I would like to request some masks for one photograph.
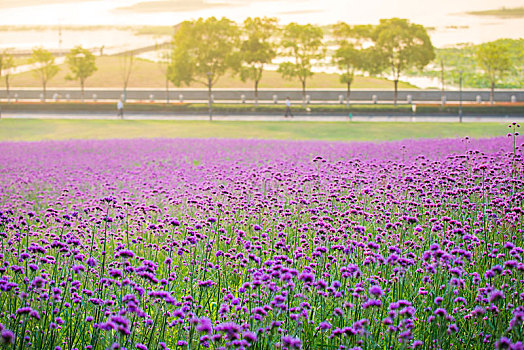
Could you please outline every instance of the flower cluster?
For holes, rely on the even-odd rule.
[[[523,226],[524,179],[522,149],[515,130],[511,137],[480,140],[416,140],[385,143],[344,143],[226,140],[136,140],[0,143],[0,347],[24,349],[264,349],[365,349],[407,348],[522,349],[524,329],[524,257]]]

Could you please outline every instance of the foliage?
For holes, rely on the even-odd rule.
[[[483,70],[485,75],[489,79],[491,88],[490,100],[493,102],[493,92],[497,81],[501,79],[506,73],[512,69],[510,58],[508,56],[509,50],[506,45],[500,42],[490,42],[480,46],[477,51],[477,59],[480,66]]]
[[[33,75],[41,81],[43,87],[43,91],[44,99],[46,98],[46,87],[48,82],[57,74],[59,70],[58,66],[54,62],[55,58],[51,52],[45,49],[41,48],[34,48],[32,51],[32,55],[30,61],[30,63],[34,64],[37,68],[33,71]]]
[[[243,33],[245,37],[240,46],[240,56],[241,62],[240,69],[240,76],[242,81],[251,80],[254,82],[255,97],[255,103],[258,103],[258,87],[263,74],[265,65],[269,64],[276,56],[276,51],[272,39],[277,31],[277,18],[258,18],[260,17],[253,18],[249,17],[244,22]]]
[[[14,58],[12,54],[11,54],[6,50],[2,51],[4,52],[0,52],[0,77],[6,74],[15,66],[14,62]]]
[[[298,78],[302,85],[303,98],[305,102],[306,85],[307,81],[313,74],[312,68],[314,61],[323,59],[325,54],[325,48],[322,41],[323,37],[323,33],[321,28],[310,24],[302,25],[295,23],[289,23],[284,29],[281,44],[283,50],[283,54],[293,59],[295,62],[284,62],[280,64],[278,70],[284,78],[291,79]]]
[[[440,77],[440,69],[438,63],[442,60],[445,65],[445,79],[450,85],[458,86],[459,80],[459,72],[463,71],[463,86],[467,88],[489,88],[491,85],[489,78],[485,75],[478,61],[478,50],[483,45],[461,44],[454,47],[436,49],[436,57],[432,64],[428,65],[421,73],[419,70],[409,70],[405,73],[410,76]],[[500,39],[493,42],[497,45],[502,45],[507,49],[506,55],[510,62],[511,67],[508,74],[504,74],[502,79],[498,81],[497,86],[500,88],[521,88],[524,84],[524,39]]]
[[[396,104],[397,86],[401,73],[410,68],[414,67],[421,69],[435,58],[434,49],[426,30],[422,25],[414,24],[405,19],[393,18],[389,19],[381,19],[372,36],[374,42],[372,59],[379,63],[377,69],[382,70],[387,70],[392,74],[395,85],[395,102]]]
[[[435,49],[436,58],[421,71],[419,63],[402,69],[402,75],[432,77],[441,78],[440,62],[444,62],[444,79],[447,85],[458,86],[459,72],[463,70],[463,88],[488,88],[492,85],[489,77],[485,75],[477,56],[477,52],[482,45],[460,44],[455,47]],[[340,37],[329,38],[324,44],[330,46],[342,43],[338,50],[333,50],[333,64],[340,63],[339,67],[343,72],[341,79],[342,84],[354,86],[352,79],[354,72],[365,71],[375,75],[385,72],[395,76],[394,71],[386,63],[384,53],[379,50],[362,50],[364,66],[352,72],[348,68],[358,61],[355,49],[360,49],[379,40],[379,26],[369,25],[350,26],[351,30],[346,32],[348,40],[344,44]],[[497,82],[497,88],[521,88],[524,84],[524,39],[501,39],[494,42],[506,46],[511,68]],[[274,72],[267,71],[262,74],[260,69],[254,68],[255,61],[260,68],[260,55],[258,61],[252,57],[248,57],[237,71],[242,79],[256,82],[255,78],[260,77],[259,84],[255,89],[276,87],[303,88],[301,79],[298,86],[290,81],[271,79],[269,83],[265,76],[274,76]],[[121,66],[106,73],[106,68],[96,74],[89,80],[97,86],[102,87],[124,85],[125,90],[129,81],[130,70]],[[188,53],[179,53],[176,74],[174,74],[174,65],[169,65],[169,75],[178,86],[185,85],[196,87],[195,83],[208,84],[207,75],[196,79],[186,79],[191,70],[189,66]],[[144,26],[132,27],[96,26],[62,26],[62,29],[74,30],[109,29],[134,30],[142,34],[159,35],[170,34],[175,28],[170,26]],[[229,62],[238,69],[242,54],[233,52],[242,49],[259,53],[268,48],[270,43],[275,44],[275,38],[271,38],[264,46],[261,41],[255,46],[253,39],[250,44],[237,42],[237,46],[233,47]],[[135,70],[133,70],[133,85],[139,87],[157,87],[165,85],[167,72],[160,77],[158,72],[142,73],[138,79],[135,75]],[[17,74],[15,83],[25,87],[37,86],[35,81],[30,78],[31,72]],[[227,76],[219,82],[222,87],[250,87],[239,80],[234,80]],[[26,26],[22,27],[0,26],[0,30],[34,30],[47,28],[43,26]],[[75,85],[63,81],[66,75],[60,74],[54,81],[55,87],[71,87]],[[329,84],[321,82],[313,87],[317,88],[334,88],[343,87],[329,78]],[[335,26],[320,26],[323,35],[332,33]],[[17,57],[14,62],[19,65],[25,63],[24,59]],[[114,82],[116,74],[122,71],[120,82]],[[241,37],[247,39],[246,26]],[[133,64],[126,67],[133,67],[137,59],[130,58]],[[286,75],[285,79],[295,79],[298,77]],[[311,76],[307,76],[307,82],[310,88]],[[151,63],[147,69],[157,70]],[[342,57],[351,58],[345,63]],[[397,31],[393,30],[387,34],[392,35]],[[103,60],[99,59],[96,64],[102,69],[98,62]],[[214,79],[213,88],[218,80]],[[58,29],[58,25],[49,28]],[[377,88],[383,88],[380,82]],[[271,62],[264,57],[264,62]],[[280,26],[275,32],[280,32]],[[284,49],[284,54],[290,55]],[[251,65],[246,61],[253,61]],[[397,19],[383,20],[392,21]],[[513,9],[503,9],[508,11]],[[371,86],[366,84],[366,88]]]
[[[168,67],[169,80],[178,86],[195,82],[207,85],[208,91],[209,119],[212,120],[212,89],[217,80],[230,69],[236,70],[240,65],[240,56],[237,51],[239,39],[239,30],[236,24],[227,18],[223,18],[219,20],[214,17],[206,19],[201,18],[195,21],[184,21],[175,34],[173,42],[174,47],[172,64]]]
[[[193,82],[199,82],[211,89],[218,79],[226,73],[229,69],[239,67],[238,55],[235,51],[238,46],[239,36],[239,31],[235,23],[225,18],[219,20],[214,17],[206,19],[201,18],[197,20],[183,22],[175,34],[173,43],[174,47],[171,64],[168,71],[169,79],[175,86],[188,85]]]
[[[405,19],[394,18],[390,19],[382,19],[376,29],[373,37],[374,41],[374,49],[378,51],[379,56],[383,58],[384,69],[389,69],[397,81],[399,79],[401,72],[411,67],[415,67],[421,69],[428,64],[431,60],[435,58],[434,49],[427,33],[424,27],[420,25],[410,23]]]
[[[369,56],[367,51],[363,48],[364,40],[369,36],[368,27],[364,26],[354,26],[352,27],[345,23],[337,23],[333,28],[333,34],[337,41],[338,47],[333,57],[333,61],[342,72],[340,76],[340,82],[347,85],[347,103],[349,105],[351,84],[352,84],[355,77],[355,73],[366,69]]]
[[[87,49],[82,48],[81,46],[77,46],[70,51],[66,56],[66,61],[71,71],[71,75],[66,76],[66,80],[79,80],[81,87],[83,98],[84,90],[85,80],[97,71],[96,63],[96,59],[94,55]]]
[[[5,81],[6,93],[9,94],[9,88],[10,84],[9,79],[11,75],[11,69],[15,67],[16,66],[14,58],[7,50],[4,50],[4,51],[0,53],[0,77],[4,76]]]

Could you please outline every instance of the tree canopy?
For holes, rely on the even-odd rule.
[[[493,103],[494,99],[494,90],[496,82],[504,76],[509,71],[513,68],[511,60],[509,56],[509,49],[503,42],[490,42],[479,46],[477,53],[477,59],[479,64],[483,70],[485,75],[489,79],[491,87],[490,96],[490,102]]]
[[[229,68],[235,68],[238,64],[238,55],[236,50],[239,39],[239,30],[235,23],[225,17],[219,20],[214,17],[206,19],[201,18],[194,21],[187,21],[183,22],[175,34],[173,43],[174,47],[172,59],[172,63],[169,68],[169,79],[177,86],[194,82],[198,82],[209,86],[209,82],[212,86]]]
[[[79,80],[81,86],[81,90],[82,98],[84,97],[84,92],[85,80],[97,71],[96,63],[96,59],[94,55],[88,50],[81,47],[82,46],[77,46],[68,53],[66,57],[66,61],[72,74],[66,76],[66,79],[71,80]]]
[[[201,18],[194,21],[186,21],[181,24],[174,36],[172,62],[168,69],[168,78],[175,86],[197,82],[208,86],[210,118],[212,120],[211,109],[211,95],[213,84],[230,69],[238,69],[240,62],[240,57],[238,53],[239,30],[236,24],[227,18],[223,18],[219,20],[214,17],[206,19]]]
[[[379,63],[376,70],[389,70],[393,77],[395,90],[394,100],[396,105],[397,99],[398,82],[402,72],[410,68],[415,67],[421,69],[435,58],[434,48],[425,28],[421,25],[410,23],[407,19],[394,18],[389,19],[381,19],[379,24],[372,33],[371,38],[374,42],[372,59]]]
[[[349,106],[350,100],[351,85],[353,81],[356,71],[361,70],[365,70],[367,66],[367,62],[368,50],[363,49],[363,44],[366,38],[370,36],[369,26],[351,26],[345,23],[341,22],[333,26],[333,34],[338,44],[338,48],[335,52],[332,59],[341,72],[340,77],[340,82],[347,85],[347,103]]]
[[[323,33],[321,28],[310,24],[302,25],[295,23],[290,23],[284,29],[281,44],[283,50],[283,54],[293,60],[293,62],[284,62],[280,64],[278,70],[284,78],[289,79],[298,78],[302,85],[303,102],[305,103],[306,85],[307,79],[313,75],[312,67],[314,60],[318,61],[324,58],[325,54],[325,47],[323,43]]]
[[[277,18],[250,18],[245,19],[243,26],[243,30],[245,38],[242,42],[240,48],[240,57],[241,61],[240,70],[240,76],[243,81],[250,80],[254,81],[255,99],[255,105],[258,101],[258,86],[263,74],[265,65],[269,64],[276,56],[275,44],[271,41],[277,30]]]
[[[46,88],[48,81],[52,79],[59,72],[59,68],[54,62],[55,58],[50,51],[46,50],[42,48],[33,48],[32,55],[30,61],[31,63],[36,65],[36,69],[33,71],[35,76],[41,80],[43,88],[43,93],[44,101],[46,98]]]
[[[6,50],[4,50],[4,51],[0,53],[0,78],[2,75],[5,79],[6,92],[8,96],[9,94],[9,80],[11,73],[11,69],[15,67],[15,64],[13,56]]]

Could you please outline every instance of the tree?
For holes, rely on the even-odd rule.
[[[421,25],[410,23],[407,19],[392,18],[390,19],[381,19],[379,24],[372,35],[374,53],[373,59],[380,63],[381,70],[390,69],[394,80],[394,103],[397,104],[398,88],[398,84],[401,73],[407,69],[414,67],[421,69],[434,59],[435,55],[433,46],[425,28]]]
[[[70,50],[70,51],[66,56],[66,61],[71,71],[71,75],[67,75],[66,78],[68,80],[79,80],[81,88],[81,95],[82,101],[84,98],[84,92],[85,80],[97,71],[96,63],[96,59],[94,55],[88,50],[81,47],[82,46],[78,46]]]
[[[7,98],[9,98],[9,86],[10,88],[9,81],[11,70],[16,66],[15,64],[13,56],[6,50],[4,50],[0,55],[0,77],[3,75],[5,79],[6,93]]]
[[[51,52],[42,48],[33,48],[30,62],[36,66],[34,73],[35,77],[41,80],[43,88],[43,97],[45,102],[46,96],[46,87],[48,82],[59,72],[59,68],[54,62],[55,59]]]
[[[333,61],[342,72],[340,79],[341,83],[346,84],[347,88],[346,100],[348,107],[350,103],[351,85],[354,79],[355,73],[358,70],[365,70],[367,53],[363,48],[363,39],[365,38],[361,33],[360,26],[356,26],[352,27],[345,23],[340,22],[335,25],[333,29],[333,34],[336,39],[339,46],[333,57]]]
[[[230,69],[237,69],[239,65],[239,56],[237,50],[239,38],[239,30],[235,23],[225,18],[219,20],[214,17],[183,22],[174,35],[172,62],[168,69],[169,80],[176,86],[187,85],[195,82],[207,85],[209,101],[209,119],[212,120],[211,108],[212,104],[212,87],[225,72]]]
[[[302,25],[295,23],[290,23],[284,29],[281,45],[283,48],[283,53],[294,59],[294,62],[284,62],[279,65],[278,71],[286,79],[298,78],[302,86],[303,104],[305,107],[306,93],[306,87],[307,79],[313,75],[312,68],[314,60],[321,60],[325,55],[325,48],[322,41],[323,37],[322,29],[316,26],[310,24]]]
[[[441,91],[441,100],[443,100],[445,96],[445,71],[444,60],[442,59],[440,59],[441,75],[440,73]]]
[[[495,41],[480,45],[477,51],[477,60],[490,82],[490,103],[494,104],[494,91],[496,82],[504,77],[505,74],[512,69],[512,63],[509,54],[509,48],[501,42]]]
[[[159,67],[161,71],[165,78],[166,102],[166,104],[169,104],[169,77],[168,73],[169,67],[172,61],[172,45],[170,45],[168,50],[161,53],[160,56],[159,62]]]
[[[274,45],[271,39],[277,30],[277,18],[250,18],[245,19],[243,28],[246,39],[241,43],[240,52],[241,61],[240,72],[241,81],[252,80],[254,83],[254,89],[255,105],[258,105],[258,86],[264,70],[265,65],[271,63],[276,56]]]
[[[125,103],[127,96],[127,89],[130,78],[131,73],[134,65],[135,57],[132,52],[128,52],[123,54],[119,57],[120,71],[123,84],[123,99]]]

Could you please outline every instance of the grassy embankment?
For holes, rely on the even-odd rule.
[[[113,56],[98,57],[96,62],[98,69],[93,75],[86,80],[86,88],[117,88],[122,87],[121,58]],[[129,88],[165,88],[165,76],[160,64],[142,59],[136,59],[129,81]],[[266,71],[259,85],[260,89],[269,88],[282,88],[297,89],[301,87],[299,81],[284,80],[276,71]],[[316,73],[308,82],[307,87],[311,89],[332,88],[345,88],[345,85],[340,83],[338,74]],[[356,77],[352,87],[356,89],[368,88],[385,89],[393,89],[393,83],[385,79],[369,77]],[[72,88],[79,88],[79,82],[64,79],[70,73],[67,64],[61,64],[59,73],[48,83],[48,89],[65,87]],[[33,72],[25,72],[20,74],[12,75],[10,80],[11,87],[41,87],[41,81],[34,76]],[[242,82],[238,76],[226,75],[219,80],[215,88],[230,88],[253,89],[253,82]],[[417,89],[413,85],[400,82],[399,89]],[[202,85],[194,83],[188,87],[192,88],[206,88]],[[1,79],[0,88],[5,87],[5,82]],[[176,88],[171,83],[169,88]]]
[[[220,122],[196,121],[161,121],[139,120],[72,120],[4,119],[0,121],[0,141],[28,141],[80,139],[181,138],[232,138],[267,139],[353,141],[381,141],[414,138],[454,138],[467,136],[477,138],[505,135],[508,127],[503,123],[416,123],[356,122],[347,123],[333,122]]]

